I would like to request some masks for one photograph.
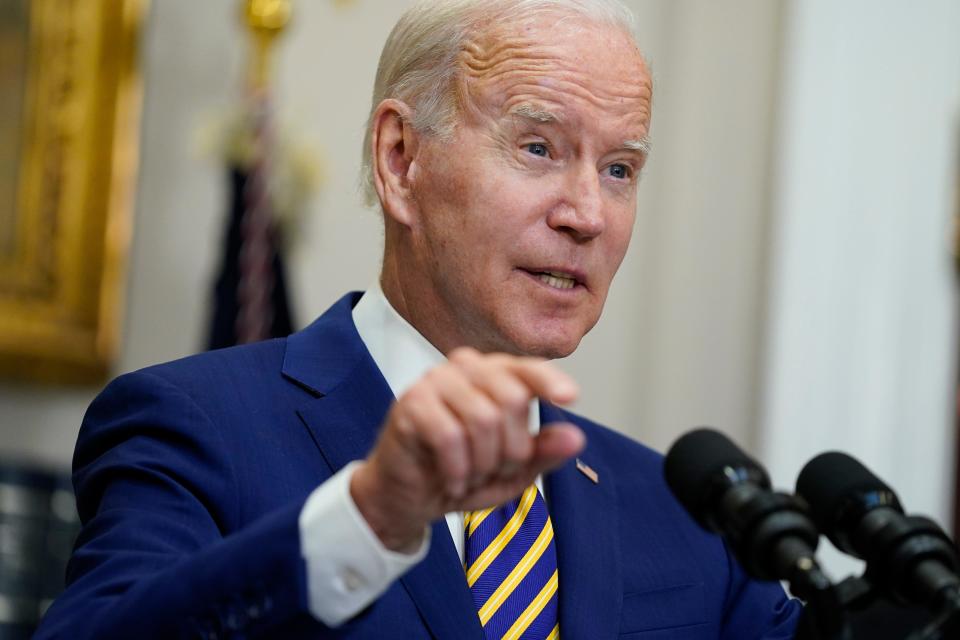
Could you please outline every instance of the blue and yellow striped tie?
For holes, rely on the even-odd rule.
[[[487,640],[555,640],[559,639],[557,562],[552,526],[543,497],[535,485],[531,485],[518,500],[499,507],[466,513],[465,522],[465,567],[467,579]]]

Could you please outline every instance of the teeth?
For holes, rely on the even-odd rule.
[[[570,289],[576,286],[576,281],[564,275],[553,272],[546,272],[538,274],[538,277],[541,281],[552,287],[559,289]]]

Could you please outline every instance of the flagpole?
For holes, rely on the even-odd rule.
[[[251,32],[253,40],[253,55],[250,67],[250,85],[255,90],[264,90],[269,85],[272,57],[275,43],[282,34],[289,23],[292,10],[290,0],[245,0],[243,14],[244,20]]]
[[[954,419],[954,476],[953,525],[953,534],[955,539],[960,537],[960,366],[955,370]],[[954,204],[955,208],[953,222],[953,258],[956,274],[960,282],[960,166],[955,176],[956,180],[954,196]],[[958,158],[960,158],[960,142],[957,146]]]
[[[292,330],[282,257],[277,236],[274,177],[278,160],[276,138],[272,118],[270,82],[272,56],[277,41],[289,23],[291,12],[291,0],[243,0],[241,16],[251,36],[251,55],[241,117],[231,145],[234,152],[229,158],[231,181],[230,209],[223,263],[215,286],[216,296],[209,348],[217,348],[288,335]]]

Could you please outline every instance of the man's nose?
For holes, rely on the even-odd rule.
[[[568,234],[578,241],[586,241],[602,234],[605,228],[605,222],[599,174],[591,167],[584,167],[570,172],[566,175],[561,199],[548,215],[547,222],[552,229]]]

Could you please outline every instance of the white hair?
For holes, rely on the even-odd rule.
[[[361,185],[366,203],[373,207],[378,201],[374,185],[372,161],[372,137],[373,117],[381,101],[392,98],[406,102],[414,112],[410,124],[419,132],[448,137],[454,129],[458,106],[456,93],[457,59],[466,41],[483,21],[492,24],[547,11],[563,10],[580,15],[595,22],[621,29],[634,37],[634,20],[630,10],[618,0],[420,0],[403,14],[389,35],[380,57],[363,146]]]

